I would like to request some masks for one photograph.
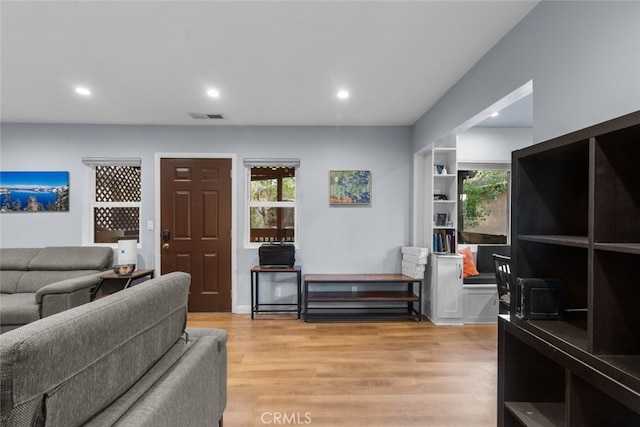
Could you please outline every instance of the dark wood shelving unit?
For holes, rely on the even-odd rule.
[[[563,403],[543,402],[506,402],[504,407],[524,425],[531,426],[563,426],[564,412],[565,408]]]
[[[608,251],[629,253],[631,254],[640,255],[640,243],[595,243],[594,246],[595,249]]]
[[[569,236],[547,235],[522,235],[517,237],[519,240],[524,241],[552,244],[575,247],[588,248],[588,236]]]
[[[419,297],[412,292],[408,291],[362,291],[360,292],[309,292],[307,299],[308,302],[366,302],[382,301],[395,302],[419,302]]]
[[[422,279],[417,279],[400,274],[309,274],[304,276],[304,316],[305,322],[316,320],[378,319],[388,317],[402,317],[422,321]],[[356,290],[346,291],[353,285],[367,287],[367,290]],[[390,289],[371,289],[371,285],[376,286],[390,287]]]
[[[640,179],[637,175],[640,165],[640,111],[628,115],[514,152],[512,156],[512,261],[514,277],[559,278],[564,284],[566,313],[561,320],[525,320],[515,317],[517,298],[512,298],[511,316],[500,316],[498,332],[498,422],[500,426],[640,426],[640,283],[636,267],[640,262]]]

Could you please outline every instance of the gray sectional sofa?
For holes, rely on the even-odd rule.
[[[31,322],[85,303],[90,302],[90,291],[100,282],[99,274],[113,265],[113,249],[109,247],[47,247],[43,248],[0,248],[0,333],[13,329]]]
[[[47,317],[0,335],[0,426],[97,426],[164,427],[187,426],[191,427],[220,425],[226,404],[227,358],[226,331],[218,329],[185,329],[190,278],[189,274],[176,272],[158,277],[109,296]]]

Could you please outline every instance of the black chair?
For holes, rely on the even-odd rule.
[[[497,254],[492,254],[499,297],[499,314],[508,314],[510,309],[510,293],[511,285],[514,284],[511,266],[511,257]]]

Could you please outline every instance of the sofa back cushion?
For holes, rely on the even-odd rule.
[[[27,271],[29,262],[41,251],[41,248],[0,248],[0,292],[5,293],[15,293],[19,283],[25,271]]]
[[[44,270],[57,271],[80,270],[93,270],[102,271],[112,266],[113,256],[113,250],[109,247],[45,247],[35,255],[28,265],[28,270]]]
[[[0,270],[19,270],[26,271],[30,262],[43,248],[0,248]]]
[[[59,426],[79,425],[114,401],[128,389],[180,339],[186,324],[187,303],[190,278],[189,274],[176,272],[161,276],[107,297],[45,318],[0,335],[0,425],[32,425],[32,420],[39,420],[36,425]]]
[[[104,271],[112,266],[113,260],[113,250],[109,247],[46,247],[44,248],[6,248],[0,249],[0,292],[5,293],[34,292],[46,285],[59,281]]]
[[[0,273],[0,293],[16,293],[18,285],[21,279],[24,274],[24,271],[16,270],[7,270],[9,271],[2,270]]]

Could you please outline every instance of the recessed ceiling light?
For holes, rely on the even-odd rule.
[[[84,87],[76,87],[75,90],[75,92],[81,95],[87,96],[91,95],[91,91],[88,88]]]
[[[500,113],[498,112],[494,112],[489,116],[491,117],[495,117],[499,116]]]
[[[215,89],[211,89],[207,90],[207,95],[210,97],[214,98],[218,98],[220,95],[220,94],[219,90]]]
[[[337,92],[337,97],[340,99],[345,99],[349,98],[350,94],[349,91],[345,90],[341,90]]]

